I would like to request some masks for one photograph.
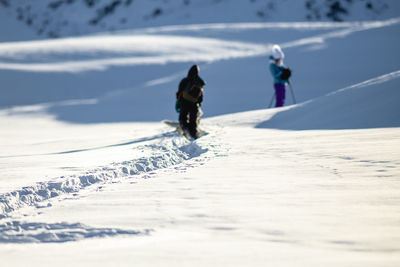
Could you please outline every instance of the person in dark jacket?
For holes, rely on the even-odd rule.
[[[181,80],[178,91],[176,94],[177,101],[176,102],[176,109],[179,114],[179,122],[181,127],[184,132],[188,132],[192,138],[197,139],[198,137],[198,127],[201,114],[201,110],[200,107],[203,100],[203,89],[205,82],[200,78],[199,73],[199,68],[197,65],[193,65],[190,69],[187,76]]]

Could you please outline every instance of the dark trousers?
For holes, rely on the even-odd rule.
[[[285,98],[285,92],[286,86],[283,84],[275,83],[277,84],[274,84],[275,91],[276,95],[276,103],[275,107],[280,107],[284,106]]]
[[[188,130],[190,134],[193,138],[197,138],[197,129],[199,121],[199,107],[194,103],[189,102],[185,100],[182,100],[182,102],[179,117],[179,122],[183,130]]]

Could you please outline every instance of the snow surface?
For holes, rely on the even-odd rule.
[[[2,264],[9,266],[344,266],[400,266],[400,107],[400,69],[398,48],[400,44],[400,17],[385,20],[337,23],[327,22],[255,22],[227,23],[210,19],[208,24],[176,25],[127,30],[80,37],[0,43],[0,126],[0,255]],[[174,99],[178,83],[193,63],[200,63],[201,75],[206,81],[201,127],[210,133],[192,143],[161,123],[163,119],[175,120]],[[270,47],[278,42],[286,52],[286,62],[293,70],[292,85],[298,104],[293,105],[289,89],[285,107],[266,109],[272,95],[272,80],[268,71]]]

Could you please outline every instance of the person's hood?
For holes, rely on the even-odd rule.
[[[199,72],[199,67],[197,65],[193,65],[190,69],[188,73],[188,77],[194,77],[198,76]]]
[[[278,45],[273,45],[272,50],[272,55],[273,59],[284,59],[285,56],[280,46]]]

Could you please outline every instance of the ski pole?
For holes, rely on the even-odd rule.
[[[289,80],[288,79],[288,83],[291,93],[294,104],[296,104],[296,101],[293,89],[291,84]]]
[[[272,108],[271,107],[273,103],[273,101],[275,97],[276,92],[275,91],[270,101],[270,103],[268,107],[268,108]]]

